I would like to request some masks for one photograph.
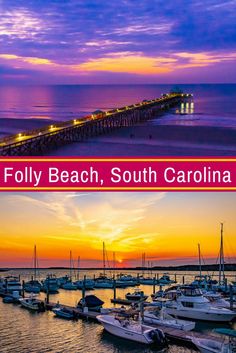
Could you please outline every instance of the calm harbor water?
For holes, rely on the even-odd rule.
[[[152,347],[147,347],[112,336],[104,331],[101,325],[95,322],[83,320],[71,321],[55,318],[53,312],[37,313],[32,313],[24,309],[17,305],[5,304],[0,300],[0,353],[45,353],[49,352],[54,353],[90,353],[94,352],[105,353],[153,353],[158,351]],[[75,305],[81,297],[81,291],[66,291],[61,289],[59,294],[52,295],[50,300],[71,305]],[[110,300],[113,295],[113,289],[99,289],[89,292],[95,294],[105,302],[105,307],[112,307]],[[169,353],[190,353],[194,351],[189,348],[181,346],[170,345],[166,352]],[[25,270],[18,270],[16,271],[10,271],[4,274],[10,274],[21,275],[21,279],[29,279],[33,271]],[[197,330],[204,331],[210,331],[215,327],[219,327],[215,324],[201,324],[197,324]],[[132,288],[117,289],[117,295],[123,297],[128,291],[132,291]],[[148,294],[152,294],[152,286],[139,286]],[[56,270],[52,272],[61,277],[69,271]],[[187,283],[195,277],[193,273],[184,276]],[[44,278],[49,271],[47,270],[40,270],[40,277]],[[96,273],[92,271],[87,271],[86,274],[91,277]],[[179,282],[183,281],[181,274],[176,277]],[[45,294],[41,293],[40,296],[44,300]],[[83,277],[84,272],[81,272],[81,277]],[[174,274],[172,273],[172,279]]]

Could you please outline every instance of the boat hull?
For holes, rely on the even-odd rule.
[[[33,293],[36,294],[40,293],[40,290],[42,290],[38,287],[25,287],[25,292],[29,293]]]
[[[114,287],[113,283],[95,283],[95,286],[93,287],[98,288],[105,288],[103,289],[109,288],[113,288]]]
[[[163,320],[153,317],[144,315],[144,322],[149,324],[153,324],[161,326],[173,328],[185,331],[190,331],[194,329],[195,327],[195,322],[190,322],[192,321],[186,322],[181,322],[181,320],[180,319],[178,323],[176,320]]]
[[[32,305],[27,303],[21,302],[21,306],[29,310],[34,311],[39,311],[39,307],[37,306]]]
[[[216,313],[208,311],[191,310],[187,310],[174,308],[168,308],[167,306],[166,311],[169,315],[185,318],[192,319],[202,321],[226,322],[230,322],[236,317],[236,313]]]
[[[134,341],[145,344],[150,344],[152,343],[152,339],[148,340],[147,337],[141,334],[129,330],[123,329],[125,328],[120,328],[108,323],[102,323],[106,331],[118,337]]]
[[[65,319],[70,320],[74,319],[75,316],[74,316],[73,312],[69,313],[71,312],[65,312],[59,309],[60,310],[56,309],[54,309],[52,310],[56,317],[62,318]]]
[[[194,344],[198,349],[201,353],[217,353],[226,352],[230,353],[230,349],[229,351],[224,349],[222,346],[222,344],[211,340],[211,342],[208,340],[208,342],[206,342],[207,340],[203,339],[201,340],[193,339],[193,342]],[[225,348],[227,349],[226,346]],[[210,344],[208,343],[210,342]]]

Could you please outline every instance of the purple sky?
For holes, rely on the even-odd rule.
[[[208,0],[204,1],[196,0],[151,0],[136,1],[132,0],[111,1],[107,0],[48,0],[0,0],[0,83],[93,83],[177,83],[236,82],[236,1]]]

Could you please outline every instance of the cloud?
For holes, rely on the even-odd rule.
[[[2,11],[0,19],[0,36],[9,37],[24,40],[32,40],[43,32],[48,31],[43,20],[32,11],[22,7],[11,10]]]
[[[137,33],[153,35],[160,34],[165,34],[170,32],[172,28],[173,24],[171,23],[162,23],[158,24],[148,25],[149,24],[144,25],[138,24],[132,25],[125,27],[118,28],[113,31],[114,34],[125,35],[133,34],[133,33],[137,34]]]
[[[149,79],[151,75],[167,80],[177,77],[183,78],[183,70],[187,70],[185,77],[189,77],[189,69],[196,72],[199,79],[206,78],[204,67],[209,66],[207,74],[209,80],[216,75],[214,68],[226,67],[231,77],[236,79],[236,71],[231,64],[235,57],[230,58],[236,51],[236,32],[235,21],[236,1],[207,0],[203,7],[201,1],[197,0],[193,1],[173,0],[164,2],[160,0],[145,0],[138,4],[132,0],[123,0],[116,2],[94,0],[90,2],[79,0],[69,0],[65,2],[40,0],[36,1],[11,0],[1,2],[0,33],[0,51],[5,57],[0,59],[5,61],[8,54],[8,65],[19,70],[28,70],[28,81],[35,79],[35,71],[45,73],[44,80],[57,79],[62,81],[68,76],[68,82],[80,82],[83,75],[91,81],[94,73],[100,73],[98,79],[106,78],[106,72],[114,74],[110,81],[116,82],[118,77],[127,78],[131,75],[134,80],[138,74]],[[187,53],[196,57],[187,57],[178,56],[177,53]],[[202,54],[209,56],[202,58],[196,56]],[[228,56],[223,60],[222,55]]]
[[[44,224],[45,229],[51,229],[53,224],[58,233],[50,233],[46,232],[45,239],[56,239],[64,241],[74,240],[80,242],[86,242],[95,249],[101,249],[101,241],[106,241],[107,245],[111,247],[115,245],[117,249],[127,252],[142,247],[142,244],[147,244],[151,242],[157,233],[148,232],[144,233],[138,231],[138,226],[146,216],[150,209],[161,201],[165,197],[165,193],[144,193],[141,197],[135,193],[123,193],[115,194],[115,198],[113,193],[105,194],[95,193],[91,194],[75,193],[41,193],[38,195],[28,194],[16,194],[5,196],[4,200],[5,204],[11,207],[13,213],[20,209],[30,210],[32,216],[35,220],[35,227],[37,227],[38,215],[48,220],[48,224]]]
[[[129,41],[117,41],[106,39],[108,40],[98,40],[90,41],[85,43],[86,46],[95,47],[113,47],[119,45],[117,46],[123,45],[127,45],[133,43]]]

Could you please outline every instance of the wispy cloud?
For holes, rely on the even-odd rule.
[[[17,9],[2,11],[0,19],[0,36],[3,36],[13,38],[17,38],[23,40],[34,40],[37,36],[42,34],[42,32],[47,32],[47,27],[44,22],[42,18],[34,13],[34,12],[22,7]]]

